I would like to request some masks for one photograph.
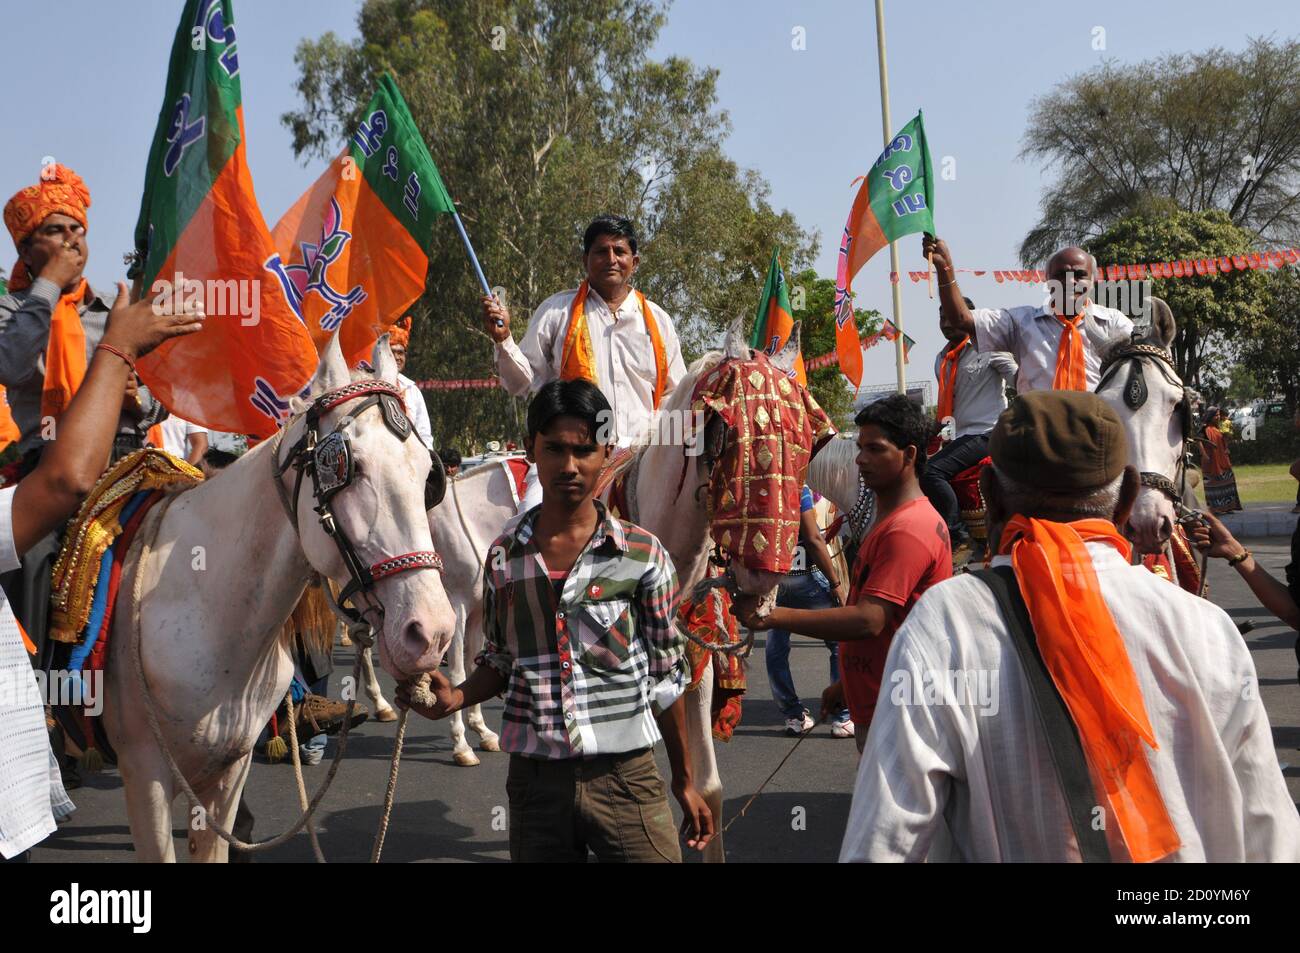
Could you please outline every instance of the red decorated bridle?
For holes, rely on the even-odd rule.
[[[279,450],[285,435],[298,418],[290,419],[277,435],[271,459],[276,486],[293,527],[297,530],[297,503],[305,474],[310,474],[316,514],[324,531],[335,542],[351,580],[341,591],[336,604],[352,622],[362,623],[366,615],[377,610],[382,616],[383,604],[372,596],[376,581],[411,570],[432,569],[443,571],[443,563],[436,551],[416,551],[390,557],[366,567],[351,541],[338,524],[331,505],[333,498],[351,484],[356,469],[346,425],[373,406],[379,406],[386,427],[402,442],[410,437],[413,429],[404,409],[402,393],[396,386],[380,380],[366,380],[352,383],[320,395],[300,416],[305,419],[305,430],[282,461]],[[358,398],[366,398],[325,437],[319,435],[320,420],[327,412]],[[283,477],[291,467],[296,473],[292,497],[286,490]],[[432,472],[426,488],[426,509],[438,502],[441,496],[429,503],[430,487],[439,484]],[[349,603],[358,596],[364,597],[364,608],[356,608]],[[437,470],[442,466],[435,455],[432,469]]]

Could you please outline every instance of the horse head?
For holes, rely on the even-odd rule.
[[[294,400],[294,418],[284,427],[277,454],[281,485],[294,513],[303,552],[313,568],[342,587],[341,602],[353,601],[351,612],[368,620],[377,636],[381,663],[400,681],[437,668],[450,645],[454,630],[454,615],[441,582],[440,561],[433,549],[426,509],[426,486],[433,462],[403,412],[395,362],[385,334],[376,344],[371,358],[375,373],[350,372],[335,337],[323,355],[305,400]]]
[[[786,348],[771,358],[746,346],[740,319],[729,330],[723,352],[706,355],[695,367],[694,380],[683,383],[690,388],[690,408],[705,415],[699,464],[708,468],[707,494],[711,536],[717,551],[728,559],[739,590],[773,599],[782,574],[790,572],[799,543],[800,493],[811,456],[835,433],[832,424],[813,398],[793,377],[793,362],[799,348],[799,325],[795,325]]]
[[[1167,303],[1158,298],[1148,298],[1153,313],[1150,327],[1143,336],[1115,344],[1105,356],[1096,393],[1109,403],[1123,422],[1128,438],[1129,462],[1141,472],[1143,486],[1124,529],[1142,553],[1160,553],[1172,535],[1176,517],[1176,500],[1182,495],[1179,485],[1185,441],[1190,434],[1190,395],[1177,373],[1169,349],[1176,333],[1176,323]]]

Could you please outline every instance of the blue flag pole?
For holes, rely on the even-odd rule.
[[[459,234],[472,264],[485,296],[492,297],[492,292],[458,213],[453,208],[453,218]]]

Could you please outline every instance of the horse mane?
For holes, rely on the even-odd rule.
[[[304,648],[308,653],[327,654],[332,651],[336,626],[336,618],[322,589],[321,585],[329,585],[336,598],[338,589],[329,580],[321,579],[319,584],[314,582],[309,584],[289,618],[282,627],[280,638],[292,649],[294,634],[301,636]]]

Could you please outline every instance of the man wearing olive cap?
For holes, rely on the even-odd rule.
[[[1088,392],[1027,393],[999,418],[989,445],[994,465],[982,477],[995,566],[1010,566],[1044,667],[1072,722],[1088,769],[1110,858],[1123,861],[1300,861],[1300,822],[1281,774],[1249,651],[1225,612],[1128,562],[1128,545],[1116,529],[1135,499],[1140,478],[1127,462],[1124,427],[1109,406]],[[881,694],[859,771],[840,860],[1078,861],[1080,852],[1024,667],[992,591],[982,578],[966,574],[933,587],[921,598],[896,634],[885,665]]]

